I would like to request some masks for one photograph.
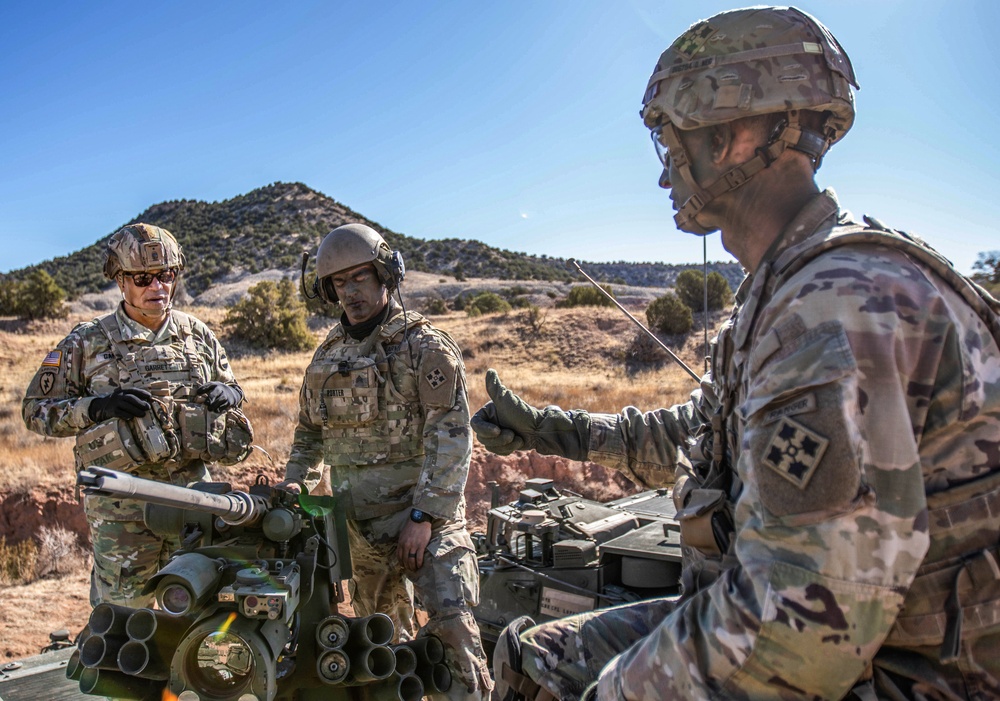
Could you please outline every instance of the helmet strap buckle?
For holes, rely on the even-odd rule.
[[[772,132],[768,142],[769,147],[778,142],[783,142],[787,147],[805,154],[809,157],[813,164],[814,172],[818,170],[831,142],[830,138],[812,130],[802,128],[799,123],[798,112],[793,110],[788,113],[788,117],[779,121]],[[758,155],[762,154],[759,148]]]

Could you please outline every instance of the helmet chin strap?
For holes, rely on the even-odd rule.
[[[721,195],[741,187],[755,175],[770,166],[788,148],[801,151],[812,159],[814,171],[820,167],[823,156],[829,148],[831,139],[800,127],[798,111],[789,111],[785,119],[778,125],[765,146],[758,147],[753,158],[729,170],[708,186],[702,188],[693,175],[689,156],[680,139],[679,132],[671,122],[662,127],[662,134],[667,143],[672,161],[684,181],[694,191],[680,208],[674,218],[679,229],[702,236],[712,233],[717,229],[707,229],[696,221],[696,217],[709,202]]]

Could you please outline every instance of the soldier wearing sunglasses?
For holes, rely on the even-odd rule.
[[[185,261],[180,245],[166,229],[141,223],[126,226],[111,236],[105,250],[104,275],[116,283],[123,297],[115,312],[79,325],[46,356],[27,390],[22,409],[26,427],[45,436],[74,436],[76,469],[98,464],[147,478],[180,485],[209,479],[206,462],[235,463],[248,456],[253,433],[239,407],[244,398],[221,344],[203,322],[172,307]],[[177,538],[163,538],[144,527],[142,505],[135,501],[87,495],[84,502],[94,553],[90,603],[110,602],[139,608],[151,604],[151,596],[142,594],[143,585],[180,545]]]

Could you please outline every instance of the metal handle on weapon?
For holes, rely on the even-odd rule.
[[[598,290],[614,304],[645,333],[667,353],[679,365],[696,381],[700,383],[701,378],[643,324],[592,278],[590,277],[574,259],[568,259],[567,264],[573,267],[582,275]]]

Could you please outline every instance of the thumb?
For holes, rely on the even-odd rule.
[[[496,415],[496,423],[503,427],[511,428],[517,431],[527,430],[533,422],[534,409],[503,384],[495,370],[489,369],[486,376],[487,390],[493,403]]]
[[[486,373],[485,382],[488,395],[495,403],[499,395],[506,390],[499,378],[497,371],[493,368],[489,368]]]

